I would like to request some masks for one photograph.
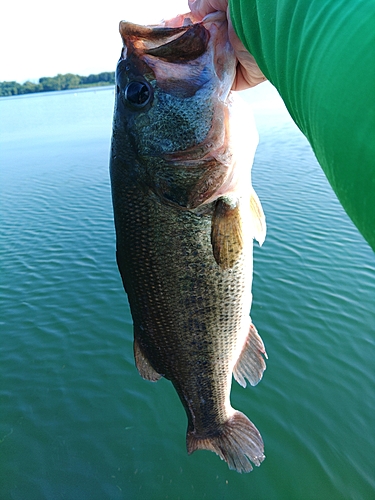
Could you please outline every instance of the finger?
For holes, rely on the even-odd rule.
[[[265,81],[266,78],[255,61],[254,57],[250,54],[236,34],[230,19],[229,17],[228,28],[228,33],[230,42],[233,48],[238,62],[237,61],[236,75],[232,87],[233,90],[244,90],[248,88],[253,87]]]
[[[241,59],[241,55],[238,61],[235,79],[232,86],[232,90],[244,90],[255,86],[262,82],[266,81],[266,78],[259,68],[253,57],[248,53],[247,54],[246,59]]]
[[[188,4],[191,11],[197,18],[201,20],[208,14],[217,11],[222,11],[226,12],[228,5],[228,0],[188,0]]]
[[[265,81],[266,81],[266,77],[262,74],[258,75],[251,74],[238,62],[235,78],[232,86],[232,90],[237,91],[245,90],[253,87]]]
[[[228,30],[229,38],[234,50],[238,61],[236,75],[232,87],[233,90],[242,90],[253,87],[266,80],[263,74],[259,68],[253,57],[246,49],[236,34],[232,25],[229,14],[228,0],[189,0],[189,7],[194,16],[197,20],[201,20],[208,14],[219,10],[226,12],[228,23]]]

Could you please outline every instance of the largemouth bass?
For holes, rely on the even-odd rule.
[[[259,200],[251,186],[250,170],[258,138],[251,114],[246,116],[246,126],[238,117],[242,104],[238,108],[230,91],[235,73],[236,60],[227,36],[225,16],[216,12],[199,23],[193,23],[189,15],[183,15],[160,26],[141,26],[126,22],[119,23],[124,47],[116,71],[116,95],[110,167],[116,235],[117,262],[129,301],[134,324],[134,352],[137,369],[144,379],[155,381],[163,376],[172,382],[186,411],[188,420],[187,449],[189,454],[199,449],[213,450],[233,469],[243,473],[252,470],[251,462],[258,466],[264,459],[263,442],[259,432],[244,414],[231,408],[230,397],[232,375],[245,388],[247,379],[253,386],[261,379],[265,366],[265,348],[249,316],[251,301],[253,236],[262,244],[265,236],[265,219]]]

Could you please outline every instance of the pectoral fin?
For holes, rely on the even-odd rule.
[[[265,239],[266,235],[266,224],[265,217],[261,203],[256,193],[253,188],[250,197],[250,210],[252,222],[253,232],[253,236],[258,242],[261,247]]]
[[[217,263],[221,268],[226,269],[231,268],[239,258],[243,248],[243,243],[242,224],[239,207],[238,203],[231,204],[231,199],[221,198],[217,200],[212,219],[211,236],[211,240],[214,257]]]

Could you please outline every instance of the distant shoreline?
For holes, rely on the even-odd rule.
[[[59,91],[45,91],[25,94],[2,96],[0,94],[0,102],[7,100],[29,98],[37,98],[38,96],[43,97],[53,96],[57,94],[75,94],[87,92],[97,92],[114,90],[115,86],[111,84],[106,85],[96,86],[89,86],[81,87],[73,89],[67,89]]]
[[[69,73],[67,74],[59,74],[54,77],[43,77],[39,79],[38,83],[27,81],[22,84],[15,81],[8,81],[0,82],[0,97],[12,97],[20,95],[67,90],[76,90],[93,87],[101,87],[113,85],[115,84],[115,72],[104,72],[99,74],[86,76],[77,75]]]

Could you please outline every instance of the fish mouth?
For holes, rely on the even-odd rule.
[[[158,26],[154,25],[146,26],[139,25],[124,21],[120,22],[119,30],[123,41],[123,47],[118,67],[125,61],[130,70],[130,74],[142,75],[150,81],[156,80],[158,87],[167,93],[182,98],[192,97],[205,84],[209,81],[210,76],[204,68],[207,64],[210,36],[210,25],[205,26],[203,22],[195,22],[190,13],[177,17]]]
[[[198,23],[193,23],[189,17],[179,20],[184,22],[184,26],[174,27],[167,26],[163,27],[141,26],[129,22],[121,21],[119,29],[124,45],[128,53],[136,52],[138,56],[147,54],[169,63],[173,63],[184,64],[198,58],[206,52],[210,34],[202,22]]]
[[[232,73],[234,80],[235,65],[228,64],[229,54],[233,51],[228,38],[226,26],[227,22],[225,14],[221,12],[215,12],[206,16],[203,20],[198,22],[191,13],[180,15],[159,25],[144,26],[125,21],[120,21],[119,28],[123,43],[121,59],[125,59],[132,55],[143,60],[153,70],[158,81],[168,79],[177,71],[197,73],[197,69],[192,62],[199,59],[208,52],[211,37],[212,39],[213,66],[220,81],[226,72]],[[183,81],[185,76],[180,74],[179,80]],[[160,66],[161,62],[167,63],[166,67]],[[176,65],[179,69],[174,70],[172,65]],[[226,54],[228,56],[223,59],[222,54]],[[160,75],[156,74],[159,69]],[[183,65],[187,66],[185,71]]]
[[[210,35],[207,29],[201,24],[195,24],[190,27],[180,36],[160,46],[146,50],[145,53],[153,56],[170,63],[176,63],[183,64],[198,58],[206,51]]]

